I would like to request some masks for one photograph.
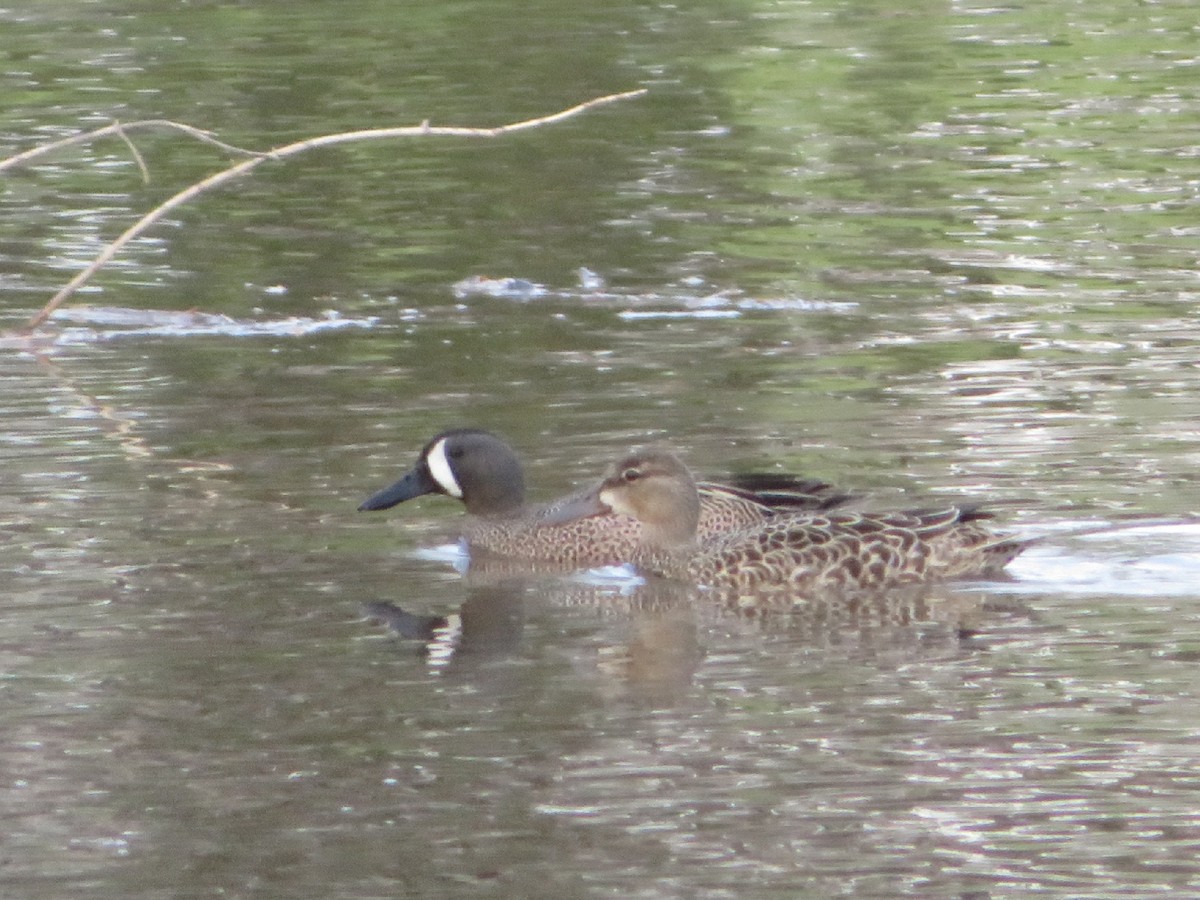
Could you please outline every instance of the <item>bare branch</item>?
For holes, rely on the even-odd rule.
[[[210,144],[228,152],[240,155],[256,155],[257,151],[237,147],[219,140],[209,132],[184,124],[168,120],[143,120],[126,124],[116,123],[88,132],[79,134],[33,148],[0,161],[0,172],[19,167],[37,158],[74,145],[87,144],[106,136],[124,134],[131,131],[159,128],[178,130],[205,143]]]
[[[277,161],[316,148],[364,140],[419,136],[496,137],[561,121],[589,109],[646,94],[646,88],[596,98],[553,114],[490,128],[431,126],[426,120],[417,126],[365,130],[320,136],[285,145],[236,164],[201,181],[176,194],[141,218],[104,249],[89,265],[66,285],[35,315],[25,325],[26,332],[36,328],[45,322],[59,306],[111,259],[128,243],[169,212],[197,196],[245,174],[267,160]],[[175,123],[165,123],[206,139],[213,143],[219,143],[205,132]],[[121,126],[116,125],[100,130],[106,133],[120,133]],[[58,146],[79,141],[75,139],[68,139]],[[78,139],[97,136],[98,131]]]

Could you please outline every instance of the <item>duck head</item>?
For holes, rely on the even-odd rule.
[[[452,429],[439,433],[424,446],[415,465],[398,481],[368,498],[357,508],[361,511],[387,509],[405,501],[428,494],[439,493],[461,500],[469,513],[479,515],[497,515],[514,512],[523,506],[525,497],[523,470],[513,449],[497,435],[480,429]]]
[[[612,513],[633,517],[641,523],[643,543],[658,547],[671,548],[691,544],[695,539],[700,513],[700,500],[693,476],[678,456],[665,446],[656,445],[631,451],[611,465],[599,483],[572,503],[564,506],[545,524],[556,524],[583,517]]]

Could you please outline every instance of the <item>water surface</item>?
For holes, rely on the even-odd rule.
[[[24,897],[235,896],[1122,897],[1196,894],[1200,528],[1198,524],[1195,21],[1190,4],[1051,3],[1023,9],[974,4],[803,3],[589,7],[436,4],[397,12],[393,4],[203,5],[180,9],[62,1],[0,12],[5,37],[0,155],[118,119],[176,118],[256,149],[344,129],[420,123],[492,125],[552,112],[599,94],[648,86],[648,96],[508,139],[366,143],[297,158],[195,202],[133,243],[31,342],[8,334],[0,344],[0,530],[6,588],[0,610],[1,893]],[[645,594],[625,576],[462,575],[446,552],[460,511],[433,497],[381,515],[356,514],[357,502],[398,475],[437,429],[464,423],[500,429],[520,448],[541,498],[583,483],[630,443],[669,434],[697,471],[798,470],[863,493],[876,503],[992,502],[1004,526],[1046,538],[1011,567],[1011,581],[947,589],[938,600],[977,609],[980,628],[966,638],[937,617],[748,616]],[[140,213],[228,162],[214,149],[159,133],[135,136],[153,177],[147,186],[120,141],[67,150],[0,177],[0,326],[15,329]],[[418,616],[461,618],[444,645],[392,638],[360,616],[369,601],[390,601]]]

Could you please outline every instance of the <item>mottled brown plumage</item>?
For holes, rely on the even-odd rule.
[[[616,511],[642,522],[642,541],[629,561],[654,574],[737,592],[788,591],[797,593],[836,590],[868,590],[947,579],[995,576],[1027,543],[994,534],[983,523],[990,515],[971,508],[954,507],[938,510],[874,513],[798,513],[774,516],[735,530],[706,535],[697,531],[701,505],[690,471],[669,449],[658,447],[634,451],[613,465],[593,493],[594,509]]]
[[[513,449],[496,435],[477,429],[455,429],[438,434],[424,446],[416,465],[396,483],[370,497],[358,508],[377,511],[424,494],[441,493],[462,500],[467,512],[462,533],[470,546],[500,555],[573,566],[591,566],[625,562],[641,543],[641,526],[636,518],[612,513],[580,517],[571,512],[588,497],[586,491],[540,506],[526,505],[523,470]],[[698,533],[703,539],[766,521],[786,511],[830,509],[848,499],[820,481],[755,475],[749,488],[707,482],[696,485],[699,500]]]

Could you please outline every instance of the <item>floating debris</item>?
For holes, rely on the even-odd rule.
[[[579,287],[585,291],[599,291],[606,288],[606,282],[604,278],[597,273],[585,267],[580,267],[577,271],[579,282]]]
[[[700,309],[698,310],[626,310],[617,314],[619,318],[627,321],[653,319],[720,319],[737,318],[741,316],[741,311],[734,309]]]
[[[555,289],[524,278],[472,276],[456,282],[451,289],[458,300],[479,297],[526,302],[546,298],[587,301],[589,305],[604,303],[629,307],[618,315],[624,319],[671,318],[734,318],[747,311],[848,312],[858,307],[856,302],[810,300],[793,297],[762,298],[748,297],[738,289],[722,290],[708,289],[705,280],[697,276],[687,276],[674,288],[642,294],[619,293],[610,289],[602,275],[586,267],[576,269],[578,286]]]
[[[523,302],[545,296],[550,293],[548,289],[541,285],[525,279],[512,277],[492,278],[481,276],[472,276],[461,280],[453,285],[453,291],[456,298],[463,299],[473,296],[484,296],[493,298],[514,300]]]
[[[64,327],[54,338],[54,344],[92,343],[120,338],[153,336],[186,337],[215,335],[228,336],[303,336],[324,331],[348,328],[370,328],[379,321],[377,317],[349,318],[329,309],[320,317],[293,316],[280,319],[252,320],[235,318],[227,315],[192,311],[143,310],[114,307],[83,306],[59,309],[50,318],[57,323],[67,322],[81,327]]]

